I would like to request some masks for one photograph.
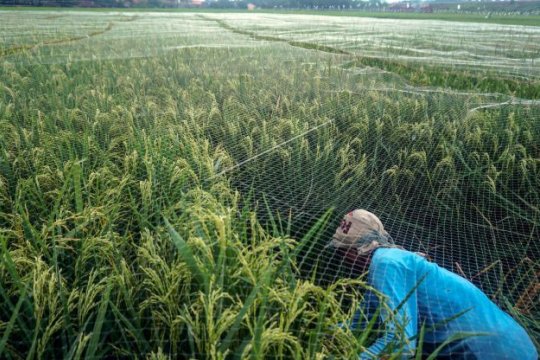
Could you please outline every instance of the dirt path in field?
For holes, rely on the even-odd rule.
[[[286,43],[292,46],[311,50],[315,50],[324,52],[328,53],[348,55],[354,55],[354,54],[344,50],[337,48],[329,46],[313,43],[290,40],[284,39],[282,38],[264,35],[260,35],[254,32],[240,29],[232,26],[228,24],[223,20],[213,19],[203,16],[198,16],[207,20],[216,22],[219,26],[234,33],[248,36],[255,40],[269,41]]]
[[[140,17],[136,15],[124,20],[112,21],[108,23],[106,28],[89,33],[85,35],[82,35],[58,39],[48,40],[36,44],[20,45],[11,47],[4,49],[0,49],[0,58],[6,56],[11,55],[27,50],[34,50],[43,46],[52,45],[59,45],[82,40],[97,36],[105,33],[113,29],[117,21],[118,22],[129,22],[137,20]]]

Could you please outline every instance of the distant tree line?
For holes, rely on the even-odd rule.
[[[0,6],[33,6],[56,7],[129,7],[154,8],[199,7],[246,9],[248,4],[253,4],[258,8],[275,9],[302,9],[325,10],[341,10],[356,9],[372,11],[400,11],[401,4],[390,4],[385,0],[231,0],[186,0],[0,0]],[[451,0],[431,0],[429,6],[433,12],[485,13],[507,13],[540,14],[540,0],[518,1],[513,0],[492,2],[492,0],[475,1]],[[401,0],[399,1],[419,4],[422,0]],[[417,6],[407,7],[407,11],[413,11]],[[457,3],[462,4],[457,9]]]
[[[59,7],[71,7],[80,6],[84,7],[88,6],[101,7],[117,7],[124,6],[124,1],[116,0],[0,0],[0,5],[15,6],[36,6]]]
[[[0,0],[0,5],[17,6],[33,6],[56,7],[116,7],[177,7],[191,4],[191,1],[185,0]]]
[[[227,0],[207,0],[199,6],[219,8],[246,8],[249,3],[261,8],[282,8],[305,9],[355,9],[381,6],[385,0],[237,0],[233,1]],[[187,7],[194,6],[195,1],[189,0],[0,0],[0,5],[17,6],[36,6],[87,7],[157,7],[161,8],[174,7]]]
[[[354,0],[242,0],[238,1],[220,0],[209,2],[210,7],[221,7],[225,8],[244,7],[250,2],[258,7],[265,8],[284,8],[307,9],[341,9],[358,8],[367,6],[371,6],[382,3],[383,0],[372,0],[368,1]]]

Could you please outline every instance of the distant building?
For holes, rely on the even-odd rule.
[[[395,3],[388,7],[388,11],[393,12],[414,12],[414,9],[409,2],[398,2],[400,3]]]
[[[410,12],[431,13],[435,12],[432,5],[427,3],[421,4],[415,4],[408,2],[403,2],[395,3],[386,8],[386,11],[393,12]]]
[[[433,7],[429,4],[422,4],[419,9],[419,12],[426,13],[433,13]]]

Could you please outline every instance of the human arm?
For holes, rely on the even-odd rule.
[[[386,297],[386,306],[382,305],[380,311],[381,320],[384,325],[384,335],[375,341],[365,352],[360,355],[360,359],[374,359],[379,358],[381,353],[391,344],[399,345],[405,358],[413,355],[416,347],[416,340],[408,341],[417,335],[418,315],[417,296],[416,291],[412,291],[417,285],[416,270],[400,259],[394,259],[390,257],[384,256],[376,259],[372,262],[369,271],[369,279],[372,286]],[[394,319],[392,313],[396,313]]]

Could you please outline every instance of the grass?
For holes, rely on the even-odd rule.
[[[537,79],[525,79],[506,77],[502,77],[496,72],[487,71],[482,72],[465,69],[428,65],[418,68],[418,64],[388,60],[390,59],[370,58],[365,57],[345,65],[348,67],[363,67],[367,66],[381,69],[398,75],[405,79],[408,83],[418,86],[433,86],[462,91],[495,92],[525,99],[540,99],[540,81]]]
[[[406,80],[408,84],[419,86],[432,86],[464,91],[471,90],[483,92],[500,93],[526,99],[540,99],[540,79],[501,77],[500,73],[489,71],[482,72],[445,66],[429,65],[418,67],[418,64],[377,57],[376,58],[356,56],[357,60],[352,61],[344,65],[345,68],[358,67],[373,67],[398,75]],[[349,55],[355,56],[353,52],[334,47],[316,43],[291,40],[285,38],[258,34],[253,32],[240,29],[218,20],[220,26],[235,33],[245,35],[257,40],[276,42],[284,42],[292,46],[324,52]]]
[[[384,19],[428,20],[437,20],[453,22],[462,22],[485,23],[507,25],[540,26],[540,16],[536,15],[503,15],[495,14],[488,17],[484,14],[480,13],[467,13],[469,14],[447,12],[421,13],[380,12],[358,11],[333,11],[323,11],[324,16],[341,16],[366,17]],[[318,15],[322,13],[315,11],[308,11],[299,10],[297,11],[282,11],[285,13],[311,15]],[[271,11],[264,11],[258,10],[262,12],[281,13],[281,11],[277,12]]]
[[[54,35],[31,32],[2,32],[1,47],[38,43],[42,45],[3,55],[0,73],[0,355],[4,358],[132,358],[134,353],[147,358],[354,358],[378,335],[373,324],[361,334],[335,326],[350,319],[369,286],[345,264],[338,265],[325,245],[343,211],[362,206],[380,214],[393,237],[408,249],[426,251],[438,262],[456,271],[455,266],[525,326],[537,343],[540,330],[533,283],[537,282],[540,172],[538,120],[540,109],[535,103],[507,104],[511,94],[534,100],[534,91],[519,93],[505,85],[504,68],[492,70],[492,78],[482,88],[443,67],[407,67],[382,61],[385,72],[374,70],[377,64],[361,62],[348,42],[336,44],[317,33],[313,42],[269,26],[264,17],[254,24],[232,15],[188,15],[174,20],[141,16],[128,22],[117,18],[67,12],[54,26],[66,26],[68,35],[82,30],[68,24],[84,20],[91,32],[113,21],[111,30],[73,42],[55,42]],[[13,30],[29,14],[13,12],[2,26]],[[47,13],[34,15],[27,27],[48,25]],[[267,14],[273,27],[281,20],[308,21]],[[401,353],[403,344],[396,344],[394,357]]]
[[[509,25],[540,26],[540,15],[498,14],[492,14],[488,16],[484,13],[466,13],[444,12],[424,13],[380,12],[357,10],[335,11],[337,10],[293,10],[257,9],[253,11],[249,11],[245,9],[223,9],[201,8],[168,8],[164,9],[156,8],[74,8],[48,7],[5,7],[0,6],[0,10],[23,11],[27,10],[42,11],[68,11],[115,12],[125,12],[132,13],[146,12],[169,13],[201,13],[218,14],[222,13],[261,14],[290,14],[311,15],[364,17],[386,19],[429,20],[437,20],[455,22],[466,22],[492,24]]]
[[[224,13],[233,14],[237,13],[242,14],[281,14],[304,15],[345,16],[385,19],[420,20],[437,20],[455,22],[463,22],[508,25],[540,26],[540,15],[529,15],[511,14],[507,15],[497,14],[492,14],[486,16],[487,13],[459,13],[445,12],[423,13],[412,13],[352,10],[343,11],[325,10],[289,10],[257,9],[253,11],[249,11],[244,9],[220,9],[198,8],[181,8],[177,9],[171,8],[166,9],[150,8],[69,8],[47,7],[0,7],[0,10],[7,11],[23,11],[27,10],[40,11],[75,11],[110,12],[145,13],[149,12],[164,13],[194,13],[217,14]]]

